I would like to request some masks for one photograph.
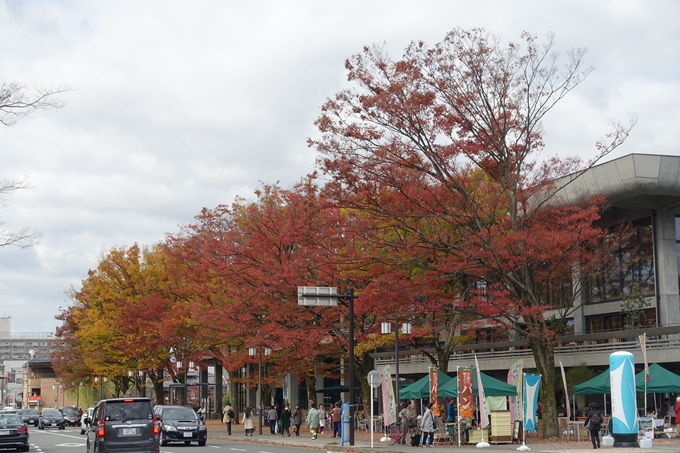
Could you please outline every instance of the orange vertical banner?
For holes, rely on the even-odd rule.
[[[473,374],[471,369],[463,368],[458,369],[458,383],[459,405],[459,416],[465,418],[474,418],[474,407],[473,384]]]
[[[437,408],[438,388],[438,368],[430,368],[429,371],[430,402],[434,404]]]

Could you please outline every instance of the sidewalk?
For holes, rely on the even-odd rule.
[[[344,447],[339,440],[332,437],[332,431],[319,436],[316,440],[312,440],[308,430],[301,428],[300,437],[296,437],[291,429],[291,436],[271,435],[268,427],[264,427],[262,436],[258,435],[257,429],[252,437],[245,437],[242,425],[232,425],[232,436],[227,436],[225,426],[217,421],[211,420],[207,422],[209,439],[237,442],[259,443],[265,445],[277,445],[320,450],[331,452],[348,452],[352,451],[366,453],[376,452],[383,453],[397,453],[414,452],[415,448],[408,445],[390,445],[385,442],[380,442],[381,433],[374,433],[373,449],[369,433],[361,431],[355,431],[355,445],[350,447],[347,442]],[[570,453],[591,453],[593,449],[589,441],[568,441],[551,439],[547,440],[534,438],[528,438],[526,444],[532,452],[543,453],[556,453],[568,451]],[[424,452],[441,453],[466,453],[486,451],[490,453],[516,453],[519,445],[515,444],[493,444],[488,448],[477,448],[475,444],[449,445],[437,445],[433,448],[420,449]],[[639,452],[680,452],[680,439],[654,439],[652,449],[644,449],[602,447],[602,450],[610,450],[614,452],[632,451]]]

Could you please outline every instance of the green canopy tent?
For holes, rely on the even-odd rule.
[[[517,396],[517,390],[515,386],[499,380],[480,372],[483,387],[485,396]],[[443,397],[458,397],[458,378],[454,378],[445,384],[440,386],[438,390],[438,396]],[[478,384],[475,371],[475,376],[473,376],[473,395],[478,397]]]
[[[647,393],[680,393],[680,376],[667,370],[657,363],[649,365],[650,375],[649,381],[647,381]],[[611,393],[610,382],[610,371],[608,367],[604,372],[585,382],[574,386],[573,389],[573,394],[587,394],[591,395]],[[636,374],[635,379],[637,392],[642,394],[645,390],[645,372],[642,370]]]
[[[412,399],[429,398],[430,392],[429,374],[415,382],[399,390],[399,399]],[[453,379],[448,375],[438,370],[438,393],[440,397],[444,395],[439,394],[441,387]]]
[[[649,365],[650,376],[646,388],[647,393],[680,393],[680,376],[672,372],[667,370],[660,365],[656,363]],[[645,391],[645,371],[643,370],[635,375],[636,388],[637,392],[642,393]]]
[[[609,394],[611,393],[610,380],[610,370],[608,367],[605,371],[589,380],[577,385],[573,386],[572,394],[586,394],[590,395]]]
[[[316,390],[317,393],[322,393],[341,392],[339,393],[347,392],[349,391],[349,387],[341,385],[336,385],[328,387]]]

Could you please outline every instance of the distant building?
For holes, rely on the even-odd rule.
[[[0,370],[7,379],[0,391],[0,405],[28,407],[30,401],[30,407],[38,408],[60,406],[65,402],[69,403],[68,399],[62,394],[57,398],[60,388],[50,362],[50,355],[55,345],[54,333],[46,332],[11,332],[11,317],[0,317]],[[28,399],[23,396],[28,395]]]

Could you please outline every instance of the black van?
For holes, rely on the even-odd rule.
[[[118,398],[101,400],[94,409],[87,433],[87,453],[104,452],[114,453],[118,452],[129,453],[159,453],[160,437],[160,425],[154,417],[152,403],[149,398]]]

